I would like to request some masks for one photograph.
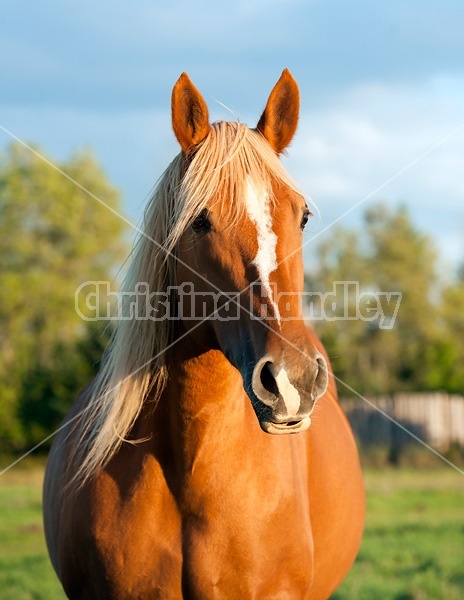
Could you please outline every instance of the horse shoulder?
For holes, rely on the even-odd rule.
[[[90,482],[77,489],[65,488],[68,481],[64,468],[69,442],[64,432],[53,446],[48,463],[44,492],[44,510],[48,544],[54,567],[69,598],[122,598],[145,597],[149,589],[151,598],[178,598],[182,596],[180,587],[182,558],[180,516],[172,490],[176,484],[169,472],[169,458],[162,449],[166,446],[162,432],[141,443],[123,445],[108,465],[97,472]],[[76,401],[66,420],[85,408],[85,394]],[[136,438],[145,438],[145,425],[135,431]],[[145,422],[152,418],[151,411],[147,411]],[[142,414],[139,424],[145,420]]]

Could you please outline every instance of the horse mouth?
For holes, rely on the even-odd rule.
[[[260,421],[260,425],[263,431],[270,434],[277,435],[282,435],[295,433],[299,433],[307,430],[311,423],[311,418],[308,416],[301,420],[297,421],[291,421],[284,423],[277,423],[270,421]]]

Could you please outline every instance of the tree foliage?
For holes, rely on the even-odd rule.
[[[87,349],[104,343],[95,337],[95,328],[91,328],[76,313],[74,295],[77,287],[86,280],[106,280],[114,275],[113,268],[120,260],[125,247],[122,241],[123,221],[52,167],[24,147],[14,143],[0,157],[0,450],[19,449],[39,441],[56,426],[74,396],[92,373],[92,366],[86,358]],[[120,208],[119,192],[110,184],[91,153],[79,153],[56,166],[115,210]]]
[[[402,297],[393,327],[381,328],[378,320],[343,320],[317,321],[313,324],[327,346],[336,375],[360,393],[375,394],[406,390],[418,391],[439,389],[464,393],[464,285],[461,281],[443,288],[438,275],[438,265],[436,252],[431,238],[416,229],[404,207],[393,210],[383,204],[378,204],[365,212],[360,230],[337,229],[318,247],[306,284],[308,290],[328,291],[332,289],[334,281],[358,281],[360,292],[400,292]],[[384,301],[382,309],[390,319],[392,315],[392,306]],[[349,394],[349,389],[339,385],[341,394]],[[358,300],[350,295],[348,303],[354,305]],[[351,305],[350,314],[354,314],[355,307]],[[341,300],[339,311],[340,317],[343,304]]]

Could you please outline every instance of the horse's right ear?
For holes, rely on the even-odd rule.
[[[182,73],[175,85],[173,89],[171,101],[172,119],[172,126],[176,137],[184,152],[188,152],[195,146],[205,139],[210,130],[208,110],[205,101],[186,73]]]

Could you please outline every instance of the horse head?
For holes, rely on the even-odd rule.
[[[250,129],[243,124],[223,122],[210,124],[206,102],[187,75],[183,74],[174,86],[172,97],[172,126],[182,150],[181,204],[189,203],[191,218],[177,245],[176,281],[178,286],[190,285],[194,294],[184,311],[182,324],[199,346],[219,348],[241,374],[244,386],[263,430],[272,434],[296,433],[308,429],[315,403],[326,392],[328,381],[327,362],[315,345],[304,322],[301,304],[304,279],[302,251],[302,232],[311,213],[303,196],[284,169],[279,157],[291,141],[296,130],[299,110],[299,89],[293,77],[286,69],[272,91],[256,129]],[[201,315],[195,314],[201,299]],[[205,318],[205,311],[208,316],[198,327],[200,317]]]

